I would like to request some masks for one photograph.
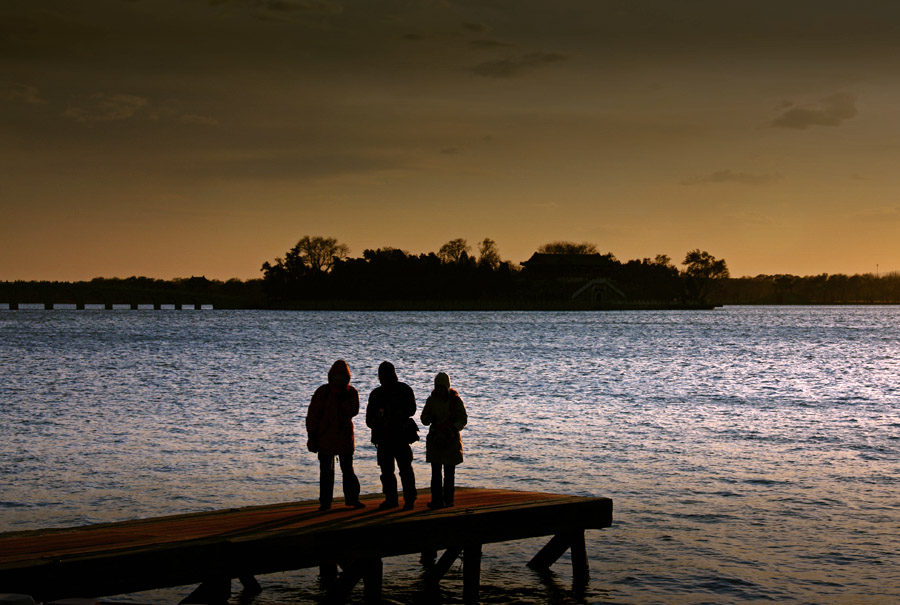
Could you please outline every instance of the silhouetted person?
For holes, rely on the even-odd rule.
[[[381,480],[385,500],[379,506],[380,510],[399,506],[398,498],[397,481],[394,471],[395,461],[402,485],[405,511],[412,509],[417,496],[410,443],[415,429],[415,422],[412,418],[416,410],[416,403],[412,389],[405,383],[398,381],[394,365],[386,361],[378,367],[378,376],[381,386],[375,388],[370,395],[366,411],[366,424],[372,431],[372,441],[377,445],[377,461],[381,471]]]
[[[463,451],[460,431],[467,425],[467,414],[464,404],[456,390],[450,388],[450,377],[441,371],[434,379],[435,387],[425,404],[421,416],[422,425],[431,426],[426,439],[426,461],[430,463],[432,468],[431,489],[431,500],[428,504],[428,508],[440,508],[454,505],[455,466],[463,461]]]
[[[310,451],[317,452],[320,465],[320,511],[328,510],[332,503],[335,471],[334,458],[338,457],[342,474],[342,486],[346,506],[360,508],[366,506],[359,501],[360,485],[353,468],[353,453],[355,448],[353,418],[359,411],[359,398],[357,390],[349,384],[351,375],[347,363],[343,360],[337,360],[328,372],[328,384],[322,385],[315,391],[308,409],[306,424],[309,437],[308,447]]]

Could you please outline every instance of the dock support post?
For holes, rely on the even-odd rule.
[[[189,595],[182,600],[179,605],[196,604],[225,604],[231,596],[231,578],[227,575],[223,574],[219,574],[209,578],[202,583]]]
[[[586,549],[584,529],[571,532],[571,543],[570,550],[573,573],[573,583],[577,585],[585,585],[589,579],[589,567]]]
[[[379,558],[364,561],[363,579],[364,585],[364,601],[367,603],[380,604],[382,600],[383,574],[383,561]]]
[[[332,586],[338,577],[338,568],[336,563],[330,561],[321,563],[319,568],[320,580],[323,586],[328,587]]]
[[[451,547],[446,549],[438,561],[428,570],[427,575],[429,582],[436,584],[443,578],[457,558],[459,557],[463,550],[461,547]]]
[[[243,591],[248,594],[258,594],[262,592],[262,587],[253,575],[245,575],[239,577],[239,581],[243,587]]]
[[[480,596],[480,575],[482,552],[482,544],[473,544],[465,547],[463,554],[463,598],[465,604],[478,604]]]
[[[573,569],[573,579],[576,584],[582,584],[588,581],[589,573],[589,568],[586,551],[584,528],[556,535],[536,554],[528,564],[530,568],[543,571],[548,570],[566,550],[570,550]]]
[[[346,601],[353,589],[361,579],[364,583],[364,602],[369,603],[380,603],[382,595],[382,583],[383,564],[381,558],[363,558],[343,567],[343,571],[328,590],[327,602],[342,603]]]

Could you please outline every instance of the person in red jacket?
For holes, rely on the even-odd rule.
[[[308,434],[308,450],[317,453],[320,466],[320,511],[329,510],[333,499],[335,469],[334,458],[338,457],[342,475],[342,486],[346,507],[361,508],[365,506],[359,499],[360,484],[353,468],[353,453],[355,448],[353,418],[359,413],[359,393],[350,383],[351,373],[345,360],[337,360],[328,372],[328,383],[319,387],[311,399],[306,418],[306,426]]]

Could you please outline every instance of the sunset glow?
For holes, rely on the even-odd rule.
[[[727,260],[732,275],[890,272],[900,269],[900,118],[900,4],[885,1],[860,4],[841,1],[751,2],[632,0],[514,0],[418,2],[199,0],[121,1],[7,0],[0,7],[0,205],[3,215],[0,243],[0,280],[73,280],[118,276],[252,278],[306,234],[337,237],[357,257],[367,248],[396,247],[415,253],[436,251],[450,238],[495,239],[504,260],[523,262],[542,244],[555,240],[588,241],[624,260],[666,254],[677,262],[697,247]]]

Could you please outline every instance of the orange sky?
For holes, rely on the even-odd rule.
[[[338,237],[358,257],[364,249],[391,246],[415,253],[435,251],[452,238],[495,239],[503,258],[521,263],[541,244],[556,240],[588,241],[624,260],[667,254],[677,262],[697,247],[727,261],[733,275],[849,273],[900,271],[900,3],[835,1],[505,0],[4,0],[0,5],[0,280],[71,280],[138,275],[161,278],[204,275],[212,279],[260,277],[260,265],[281,255],[306,234]]]

